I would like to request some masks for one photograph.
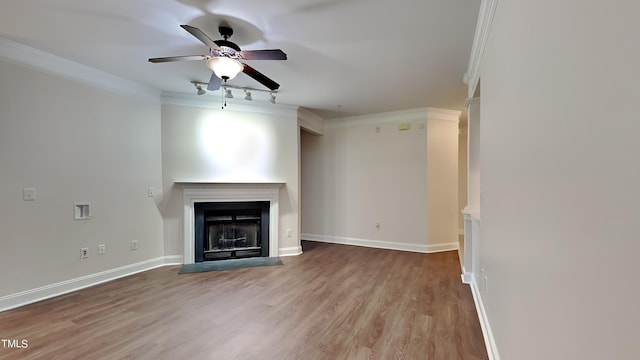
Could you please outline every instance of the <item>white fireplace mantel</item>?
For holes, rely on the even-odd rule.
[[[277,257],[279,250],[278,242],[279,207],[278,203],[280,189],[285,183],[281,182],[239,183],[217,182],[175,182],[175,184],[183,189],[184,258],[184,264],[191,264],[195,263],[195,221],[194,204],[200,202],[232,202],[255,201],[269,201],[270,205],[269,216],[269,257]]]

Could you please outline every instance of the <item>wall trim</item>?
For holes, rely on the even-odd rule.
[[[480,67],[489,36],[491,27],[494,17],[498,2],[498,0],[481,0],[481,4],[472,47],[470,59],[468,65],[467,71],[464,75],[463,79],[464,83],[468,85],[468,98],[473,98],[476,91],[476,89],[480,76]]]
[[[111,269],[100,272],[71,279],[0,297],[0,311],[5,311],[58,296],[76,291],[120,278],[167,265],[174,265],[177,261],[182,259],[182,255],[174,255],[160,257]]]
[[[463,271],[461,275],[461,279],[462,283],[471,285],[472,280],[472,273],[468,272],[465,271],[463,267]]]
[[[475,97],[473,98],[467,98],[465,101],[465,107],[468,108],[472,105],[476,104],[480,104],[480,97]],[[468,126],[468,122],[466,125]]]
[[[324,119],[316,114],[300,106],[297,111],[298,119],[298,124],[303,130],[307,131],[316,135],[324,135]]]
[[[461,111],[437,108],[429,107],[420,108],[405,110],[365,115],[347,117],[325,120],[325,128],[344,128],[353,126],[405,122],[414,121],[441,120],[452,121],[458,123],[461,115]]]
[[[195,264],[195,231],[194,227],[195,211],[195,203],[204,202],[229,202],[252,201],[269,201],[269,257],[277,257],[279,250],[279,220],[280,216],[279,203],[280,188],[284,186],[285,182],[243,183],[229,183],[213,182],[209,183],[195,182],[175,182],[176,187],[182,189],[183,203],[183,234],[184,264]]]
[[[295,246],[293,247],[289,247],[279,248],[279,256],[281,257],[296,256],[303,254],[303,250],[301,246]]]
[[[183,263],[183,255],[172,255],[168,256],[164,256],[164,265],[182,265]]]
[[[464,282],[470,285],[472,294],[482,331],[489,359],[490,360],[500,360],[500,358],[488,317],[486,313],[484,305],[480,291],[475,280],[475,278],[472,273],[468,273],[469,278],[469,282]],[[463,283],[464,281],[464,276],[467,274],[463,274]]]
[[[69,79],[93,86],[119,94],[154,102],[159,104],[161,92],[158,90],[115,75],[48,53],[22,44],[5,38],[0,37],[0,58],[14,64],[23,66],[52,75]]]
[[[301,234],[301,239],[310,241],[360,246],[384,249],[406,251],[424,253],[428,253],[448,251],[458,250],[458,242],[430,245],[414,244],[393,242],[385,241],[335,236],[315,234]]]

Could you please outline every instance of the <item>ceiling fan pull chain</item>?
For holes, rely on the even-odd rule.
[[[226,105],[227,107],[225,95],[226,91],[226,80],[223,89],[222,93],[221,91],[223,105],[222,105],[221,109],[225,109]]]

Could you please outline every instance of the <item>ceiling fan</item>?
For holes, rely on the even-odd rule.
[[[152,63],[158,63],[191,60],[206,60],[207,66],[213,70],[211,78],[206,89],[213,91],[219,89],[222,83],[234,78],[241,71],[273,91],[277,90],[280,86],[279,84],[250,66],[240,61],[243,60],[286,60],[287,56],[282,50],[278,49],[256,50],[243,50],[237,45],[227,39],[233,35],[233,29],[226,25],[220,25],[218,29],[224,40],[213,40],[198,28],[187,25],[179,25],[203,43],[209,47],[209,55],[194,55],[152,58],[147,60]]]

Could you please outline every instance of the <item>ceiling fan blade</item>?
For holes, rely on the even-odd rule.
[[[243,64],[243,72],[254,79],[262,84],[271,90],[277,90],[280,86],[280,85],[263,74],[246,64]]]
[[[186,56],[180,56],[166,57],[152,58],[148,59],[149,62],[154,63],[172,62],[177,61],[183,61],[200,60],[204,60],[208,59],[208,55],[190,55]]]
[[[222,79],[218,78],[213,71],[209,82],[207,88],[207,90],[211,91],[215,91],[219,89],[221,85],[222,81]]]
[[[240,54],[244,59],[249,60],[287,60],[287,55],[282,50],[278,49],[271,49],[267,50],[255,50],[241,51]]]
[[[203,32],[199,29],[195,27],[188,25],[180,25],[181,27],[190,33],[199,40],[206,45],[211,49],[215,49],[218,50],[220,49],[218,45],[210,38]]]

